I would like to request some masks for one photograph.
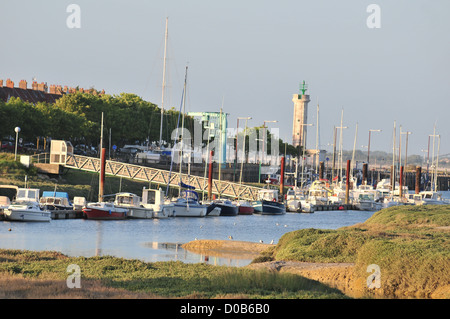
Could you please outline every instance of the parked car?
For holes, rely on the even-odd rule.
[[[1,150],[8,151],[14,151],[15,147],[14,143],[10,141],[6,140],[1,142]]]

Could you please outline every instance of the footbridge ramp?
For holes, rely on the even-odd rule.
[[[106,160],[105,167],[105,174],[113,176],[121,177],[163,185],[178,187],[181,182],[193,186],[199,192],[208,192],[208,179],[200,176],[195,176],[171,171],[115,161]],[[60,141],[52,141],[50,160],[50,164],[58,164],[68,168],[100,173],[101,167],[101,162],[100,158],[78,155],[71,153],[71,145],[63,145],[70,142],[64,142],[59,145],[52,143]],[[222,180],[212,179],[212,193],[216,195],[247,200],[256,200],[258,196],[258,192],[261,188]]]

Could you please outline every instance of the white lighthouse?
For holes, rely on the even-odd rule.
[[[292,144],[296,147],[301,146],[305,148],[306,142],[306,138],[307,110],[308,104],[310,101],[309,95],[305,94],[307,90],[306,84],[304,80],[300,88],[301,94],[294,94],[292,101],[294,102],[293,125],[293,139]]]

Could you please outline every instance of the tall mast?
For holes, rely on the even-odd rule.
[[[181,143],[180,158],[179,175],[180,181],[179,196],[181,193],[181,187],[182,177],[181,172],[182,174],[183,153],[183,149],[184,145],[183,146],[184,138],[184,123],[185,111],[186,91],[187,74],[188,66],[186,66],[185,73],[184,87],[183,94],[183,103],[182,112],[181,116],[182,116],[181,136]]]
[[[319,103],[317,100],[317,107],[316,126],[316,150],[315,167],[315,172],[318,177],[319,156],[320,155],[319,148]]]
[[[167,49],[168,29],[168,17],[166,17],[165,39],[164,51],[163,70],[162,94],[161,107],[161,115],[160,130],[159,145],[161,148],[162,144],[162,132],[163,128],[164,108],[164,103],[165,83],[166,63]]]

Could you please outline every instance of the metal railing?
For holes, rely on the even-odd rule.
[[[197,191],[207,193],[208,187],[208,179],[203,177],[184,174],[172,171],[172,173],[166,170],[159,169],[120,162],[106,160],[105,170],[105,174],[159,184],[177,187],[181,181],[182,183],[194,186]],[[212,193],[216,195],[247,200],[256,200],[258,197],[258,192],[261,188],[220,180],[212,179]],[[92,157],[77,155],[67,155],[66,161],[64,167],[94,172],[100,172],[100,159]]]

